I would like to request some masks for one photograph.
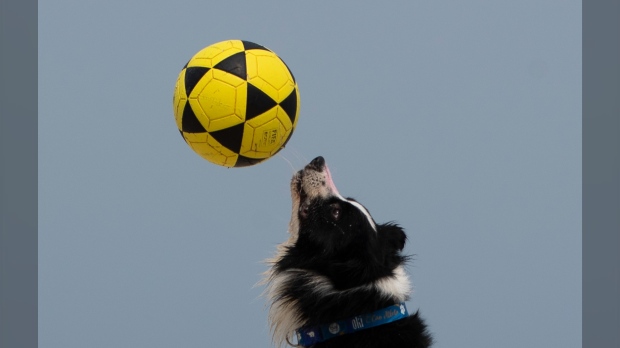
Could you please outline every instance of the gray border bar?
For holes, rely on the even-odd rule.
[[[37,98],[38,94],[37,81],[38,62],[37,55],[37,0],[2,0],[0,7],[0,208],[0,347],[6,348],[19,347],[38,347],[38,328],[37,313],[38,309],[37,256],[37,144],[38,129],[37,124]]]
[[[583,5],[583,145],[583,332],[582,347],[620,347],[620,272],[620,22],[618,16],[620,12],[620,1],[583,1]]]

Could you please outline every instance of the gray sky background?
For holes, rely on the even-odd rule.
[[[365,204],[378,222],[395,220],[407,229],[410,240],[405,252],[416,255],[409,269],[415,288],[409,310],[420,309],[436,338],[436,347],[581,347],[581,1],[571,1],[252,1],[120,1],[60,0],[39,2],[39,343],[42,348],[122,347],[269,347],[270,339],[262,287],[254,287],[267,267],[260,261],[272,255],[277,244],[285,240],[290,211],[288,186],[291,173],[319,154],[326,158],[340,192]],[[171,102],[175,80],[183,64],[202,47],[225,39],[244,39],[261,44],[280,54],[296,76],[301,94],[301,113],[297,129],[283,154],[252,168],[228,169],[210,164],[189,150],[175,127]]]

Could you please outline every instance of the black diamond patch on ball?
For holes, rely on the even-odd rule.
[[[182,131],[189,133],[202,133],[206,132],[204,127],[197,118],[188,100],[185,105],[183,112],[182,119]]]
[[[238,157],[234,167],[245,167],[254,165],[259,163],[265,160],[266,159],[255,159],[247,157],[240,155],[238,155]]]
[[[242,123],[237,125],[217,131],[210,132],[209,134],[222,145],[235,153],[239,153],[241,147],[244,129],[244,123]]]
[[[244,46],[244,50],[258,49],[272,52],[271,51],[263,46],[260,45],[249,41],[242,41],[242,42]]]
[[[294,124],[296,114],[297,110],[297,96],[296,89],[292,89],[294,90],[279,104],[284,110],[287,114],[290,119],[292,124]]]
[[[186,94],[188,98],[194,88],[200,80],[210,69],[206,67],[188,67],[185,72],[185,86]]]
[[[248,82],[247,91],[246,116],[246,121],[260,115],[269,110],[277,105],[277,102],[272,99],[271,97],[261,90]]]
[[[224,71],[239,77],[244,80],[248,79],[247,78],[247,70],[245,52],[242,51],[232,55],[223,60],[214,66],[214,68]]]

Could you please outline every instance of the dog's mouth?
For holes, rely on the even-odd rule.
[[[332,177],[328,167],[323,157],[319,156],[314,159],[301,170],[294,174],[291,185],[291,189],[294,200],[301,202],[319,197],[326,198],[329,196],[336,196],[341,197],[332,179]]]

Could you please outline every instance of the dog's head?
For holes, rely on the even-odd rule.
[[[404,259],[400,254],[406,240],[405,232],[396,224],[377,224],[364,206],[353,199],[343,197],[338,191],[323,157],[317,157],[304,168],[296,173],[291,180],[292,214],[289,230],[291,234],[287,256],[280,265],[313,270],[330,278],[338,288],[357,286],[391,274],[397,266],[401,265]]]

